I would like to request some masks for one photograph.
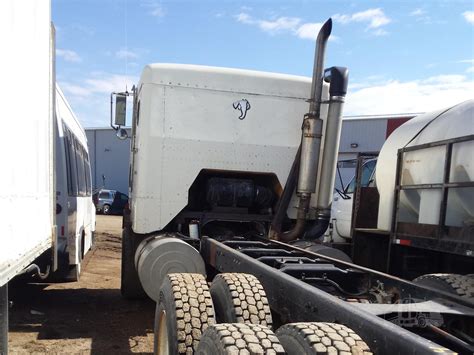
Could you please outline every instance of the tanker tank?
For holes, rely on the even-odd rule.
[[[376,180],[380,198],[378,221],[378,229],[385,230],[391,230],[397,163],[397,152],[399,148],[410,147],[467,136],[474,134],[474,100],[470,100],[449,108],[417,116],[395,130],[386,141],[379,155],[376,172]],[[445,168],[446,145],[439,145],[422,149],[405,152],[401,167],[401,185],[430,184],[443,184]],[[426,189],[418,189],[401,190],[400,197],[398,221],[404,222],[436,225],[439,221],[442,198],[442,188]],[[448,194],[445,225],[450,226],[461,227],[472,226],[474,222],[474,189],[470,187],[448,188]],[[474,181],[474,139],[452,144],[452,151],[449,178],[450,183],[470,182]]]

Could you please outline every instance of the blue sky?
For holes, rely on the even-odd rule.
[[[430,111],[474,97],[474,0],[392,1],[344,1],[340,0],[286,1],[207,1],[101,0],[52,0],[52,17],[57,29],[57,79],[77,116],[86,127],[107,126],[110,91],[122,90],[136,83],[144,65],[156,62],[197,64],[240,68],[311,76],[314,51],[314,39],[321,24],[329,17],[333,17],[333,36],[328,46],[326,64],[346,66],[350,69],[350,84],[345,115],[389,114]]]

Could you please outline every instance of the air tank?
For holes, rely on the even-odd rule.
[[[474,100],[470,100],[449,108],[417,116],[404,124],[392,133],[383,146],[378,159],[376,171],[376,182],[380,197],[378,224],[378,228],[384,230],[390,230],[392,220],[398,149],[408,147],[466,136],[474,134]],[[443,183],[446,145],[405,152],[401,169],[402,185]],[[402,191],[400,195],[399,216],[399,221],[427,224],[438,224],[442,197],[442,189],[418,189]],[[446,220],[446,225],[460,227],[474,224],[474,188],[470,187],[448,188],[448,198]],[[450,182],[474,181],[474,140],[453,144],[450,174]]]

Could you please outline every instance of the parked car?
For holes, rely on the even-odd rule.
[[[105,215],[112,214],[122,214],[124,208],[128,202],[128,196],[118,191],[114,190],[101,189],[94,193],[93,197],[93,201],[96,207],[96,211]]]

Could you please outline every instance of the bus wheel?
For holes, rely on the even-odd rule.
[[[71,282],[76,282],[80,280],[81,266],[81,264],[74,264],[76,265],[71,265],[69,266],[69,270],[65,278],[66,281]]]
[[[105,204],[102,209],[102,213],[105,215],[111,214],[110,213],[110,205],[106,204]]]

